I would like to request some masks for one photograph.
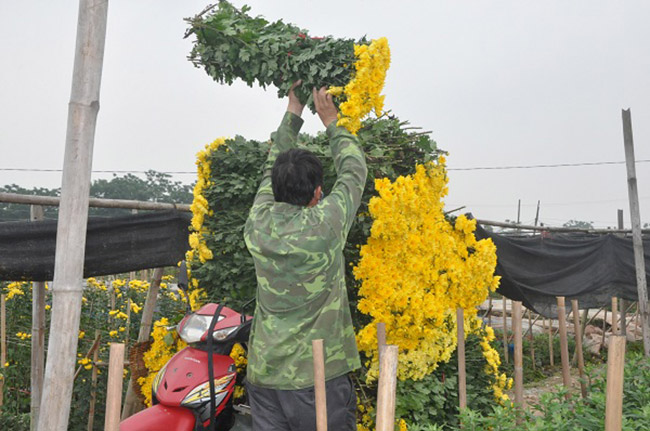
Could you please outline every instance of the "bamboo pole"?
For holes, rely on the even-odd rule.
[[[53,301],[47,362],[45,370],[40,417],[48,420],[39,420],[37,431],[65,431],[68,426],[73,383],[72,379],[76,357],[82,297],[82,284],[93,144],[97,115],[99,108],[99,92],[103,59],[107,17],[108,0],[80,0],[72,88],[69,106],[60,205],[57,232],[53,289]]]
[[[535,352],[534,343],[533,325],[532,318],[532,312],[529,308],[528,311],[528,317],[529,329],[528,327],[529,335],[530,351],[532,363],[532,367],[534,371],[536,368]]]
[[[87,431],[93,431],[94,422],[95,404],[96,406],[97,389],[98,371],[95,365],[99,359],[99,349],[95,349],[93,353],[93,366],[91,376],[91,385],[90,398],[89,413]],[[95,330],[95,339],[99,341],[101,334],[99,330]]]
[[[650,311],[648,308],[648,295],[646,278],[645,261],[640,220],[640,213],[635,165],[634,147],[630,109],[622,111],[625,153],[628,183],[628,191],[633,241],[636,275],[638,299],[640,309],[643,343],[645,356],[650,358]]]
[[[549,319],[548,338],[549,348],[550,366],[554,366],[554,362],[553,335],[552,324],[552,320],[550,317]]]
[[[398,347],[394,345],[387,345],[384,349],[380,366],[377,403],[377,408],[376,431],[394,431],[395,404],[398,357]]]
[[[518,409],[523,409],[524,405],[523,394],[523,352],[522,329],[522,303],[519,301],[512,301],[512,323],[514,335],[514,367],[515,403]],[[518,423],[521,419],[518,413]]]
[[[489,297],[488,300],[488,326],[492,327],[492,297]]]
[[[141,321],[139,331],[137,342],[140,343],[147,341],[150,335],[153,318],[153,314],[155,307],[164,269],[162,268],[156,268],[153,273],[152,279],[142,311]],[[124,405],[122,412],[122,421],[139,411],[144,407],[138,398],[133,387],[134,384],[132,374],[129,379]]]
[[[6,361],[7,340],[6,333],[6,298],[5,294],[0,294],[0,369],[4,369]],[[2,377],[0,380],[0,411],[2,410],[1,408],[4,402],[3,396],[4,392],[4,380]]]
[[[456,316],[457,318],[457,347],[458,369],[458,383],[459,405],[461,411],[467,407],[466,373],[465,358],[465,341],[464,318],[463,308],[457,308]]]
[[[327,410],[325,384],[325,367],[323,341],[322,339],[312,340],[313,355],[314,373],[315,407],[316,409],[316,427],[317,431],[327,431]]]
[[[622,410],[623,396],[624,370],[625,350],[626,338],[621,335],[613,335],[610,339],[608,354],[607,376],[606,399],[605,426],[605,431],[620,431],[622,427]]]
[[[601,340],[600,349],[598,350],[602,350],[604,346],[605,342],[606,326],[607,308],[605,308],[604,311],[604,315],[602,329],[603,336]]]
[[[618,320],[618,300],[616,297],[612,297],[611,299],[612,315],[612,334],[615,335],[619,335]]]
[[[96,330],[95,338],[93,343],[87,353],[82,357],[85,358],[89,358],[91,354],[92,355],[94,356],[94,352],[99,348],[100,338],[99,332],[97,331]],[[76,380],[77,377],[80,373],[83,366],[81,364],[77,369],[74,375],[73,380]]]
[[[625,299],[621,298],[620,305],[620,320],[619,322],[620,334],[625,336],[627,332],[627,327],[626,320],[627,322],[626,309],[626,304],[627,304]]]
[[[377,322],[377,330],[378,352],[378,360],[380,364],[383,351],[383,347],[387,346],[386,345],[386,334],[385,323],[381,322]]]
[[[503,333],[504,355],[504,361],[506,364],[509,362],[508,353],[508,344],[507,327],[506,298],[507,297],[503,296]]]
[[[563,382],[564,387],[569,390],[571,386],[568,348],[567,331],[566,320],[565,297],[557,297],[558,318],[559,322],[560,342],[562,368]]]
[[[111,343],[110,350],[107,388],[105,422],[104,425],[104,431],[119,431],[120,413],[123,380],[124,360],[124,344],[120,343]]]
[[[36,430],[40,411],[45,356],[44,355],[45,327],[45,282],[32,282],[32,327],[31,350],[31,371],[30,376],[31,384],[30,407],[30,431]],[[42,206],[32,205],[30,208],[30,221],[35,222],[44,220],[44,211]]]
[[[116,199],[89,198],[89,207],[100,208],[115,208],[145,210],[174,210],[186,212],[191,212],[190,205],[186,204],[167,203]],[[0,202],[34,205],[56,206],[60,205],[60,197],[40,196],[15,194],[13,193],[0,192]]]
[[[578,310],[578,300],[571,300],[573,312],[573,316],[575,332],[576,346],[576,351],[578,362],[578,367],[580,379],[580,384],[582,397],[586,398],[587,395],[585,379],[586,377],[584,371],[584,363],[582,341],[582,334],[580,322],[580,316]]]

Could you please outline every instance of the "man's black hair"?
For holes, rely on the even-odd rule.
[[[272,168],[272,186],[274,197],[276,202],[283,202],[296,205],[307,206],[314,196],[314,192],[318,186],[322,186],[323,178],[323,170],[321,162],[314,154],[307,150],[294,148],[279,154]]]

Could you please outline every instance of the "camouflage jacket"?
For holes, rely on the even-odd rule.
[[[246,223],[244,233],[246,244],[254,260],[258,284],[257,301],[249,345],[247,377],[251,383],[263,387],[285,390],[307,388],[314,385],[313,372],[312,339],[324,339],[326,381],[361,367],[350,312],[345,281],[343,248],[362,196],[367,173],[364,155],[355,137],[334,123],[326,129],[338,177],[329,195],[314,207],[310,208],[274,201],[271,183],[271,169],[278,154],[296,146],[297,134],[304,120],[287,111],[274,138],[261,183]]]

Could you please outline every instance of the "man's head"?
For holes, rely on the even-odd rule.
[[[323,178],[323,169],[320,160],[312,153],[306,150],[300,149],[291,149],[280,154],[275,161],[272,171],[272,186],[274,197],[276,202],[283,202],[303,206],[311,206],[316,203],[320,197]]]

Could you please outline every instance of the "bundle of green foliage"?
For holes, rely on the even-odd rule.
[[[203,228],[209,233],[203,237],[215,257],[202,264],[197,259],[191,262],[192,276],[199,280],[199,286],[206,289],[210,299],[221,302],[236,309],[255,296],[256,282],[254,265],[244,243],[243,234],[244,224],[261,179],[262,166],[268,155],[268,143],[247,140],[239,135],[209,155],[210,171],[209,185],[203,193],[213,214],[205,217]],[[375,193],[374,178],[395,178],[412,172],[416,163],[422,163],[437,157],[436,143],[426,134],[415,132],[398,119],[391,117],[366,122],[357,135],[366,156],[369,173],[361,205],[355,222],[350,232],[344,253],[348,266],[346,276],[353,313],[356,309],[356,297],[357,287],[351,268],[358,260],[359,251],[357,246],[366,242],[372,222],[368,214],[367,204]],[[324,175],[324,193],[328,193],[335,181],[336,175],[326,135],[322,132],[316,136],[301,134],[299,140],[301,146],[317,154],[323,163]],[[361,317],[356,315],[357,324]]]
[[[286,96],[293,82],[302,79],[305,85],[297,88],[296,93],[302,102],[310,100],[310,88],[326,86],[345,86],[354,72],[354,40],[329,37],[310,37],[307,30],[282,21],[270,22],[263,18],[249,16],[250,7],[246,6],[238,9],[226,1],[220,1],[217,5],[211,6],[195,17],[186,19],[190,26],[185,36],[196,35],[195,44],[189,58],[198,67],[202,67],[216,82],[230,84],[239,78],[251,86],[256,83],[263,87],[274,85],[278,90],[279,97]],[[366,43],[364,38],[360,43]]]

